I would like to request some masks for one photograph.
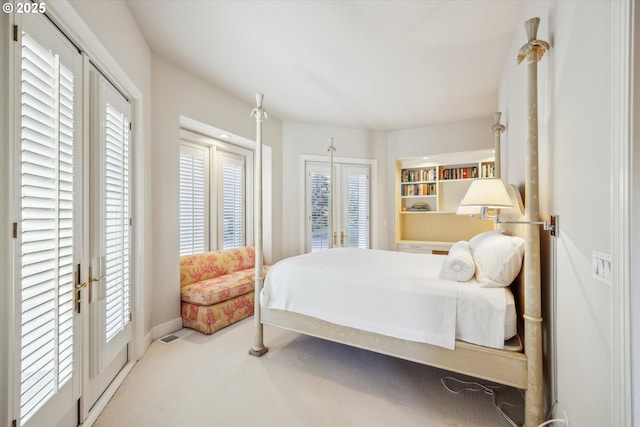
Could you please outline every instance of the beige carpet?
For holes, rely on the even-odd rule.
[[[480,392],[449,393],[440,382],[442,377],[468,378],[430,367],[266,326],[263,333],[269,352],[260,359],[247,354],[253,340],[253,319],[249,318],[209,336],[197,332],[169,344],[154,342],[133,369],[94,425],[101,427],[193,427],[204,426],[227,427],[262,426],[270,427],[449,426],[510,426],[493,404],[493,396]],[[498,399],[521,404],[523,395],[518,391],[504,386],[497,391]],[[510,415],[520,424],[524,414],[521,407],[508,409]]]

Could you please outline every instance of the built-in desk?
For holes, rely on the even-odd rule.
[[[431,241],[398,240],[396,244],[396,251],[415,253],[440,254],[446,255],[451,247],[455,242]]]

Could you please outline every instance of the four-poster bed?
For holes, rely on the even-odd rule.
[[[524,352],[493,348],[456,340],[454,350],[437,345],[399,338],[354,327],[341,325],[304,314],[265,307],[261,299],[263,284],[261,237],[256,234],[255,315],[255,342],[250,354],[259,356],[268,351],[263,344],[262,324],[268,324],[298,332],[378,352],[515,387],[526,391],[525,404],[525,426],[535,426],[543,422],[542,337],[539,231],[538,226],[506,225],[510,233],[521,235],[524,239],[524,266],[521,273],[511,286],[521,302],[518,308],[518,317],[523,319]],[[538,221],[537,98],[537,64],[548,47],[546,43],[536,39],[538,17],[526,22],[528,42],[519,52],[518,61],[526,60],[528,73],[528,130],[526,168],[526,200],[524,212],[518,191],[512,186],[507,187],[515,208],[499,212],[502,218],[514,221]],[[258,106],[253,112],[257,125],[256,168],[261,165],[261,121],[264,114],[262,107],[262,95],[257,95]],[[261,233],[260,198],[260,188],[261,170],[256,170],[256,233]],[[499,126],[494,128],[497,139],[502,130]],[[276,264],[269,272],[277,271]]]

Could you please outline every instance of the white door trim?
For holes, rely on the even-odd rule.
[[[378,233],[377,229],[378,205],[377,160],[373,159],[342,157],[333,157],[334,164],[345,163],[356,165],[366,165],[370,166],[370,198],[369,202],[370,218],[370,248],[378,248]],[[299,253],[303,254],[306,250],[306,185],[302,184],[299,188],[299,216],[300,220],[299,227]],[[328,156],[312,155],[300,155],[299,174],[301,183],[306,183],[306,163],[311,162],[328,163]]]
[[[612,393],[611,400],[612,416],[611,425],[620,426],[631,426],[631,385],[630,308],[631,238],[632,166],[632,146],[633,124],[632,116],[633,60],[633,2],[629,0],[612,1],[612,54],[612,80],[611,84],[612,102],[611,119],[612,123],[611,182],[612,187],[611,200],[612,272],[613,276],[612,299],[612,329],[612,374],[611,381]]]
[[[67,0],[47,3],[47,13],[61,29],[94,63],[127,97],[131,103],[133,128],[131,133],[132,147],[132,163],[131,188],[133,225],[132,230],[132,301],[131,310],[133,318],[132,323],[132,339],[129,348],[129,362],[102,396],[84,421],[89,425],[95,420],[135,362],[141,358],[151,342],[151,332],[145,333],[145,325],[147,316],[145,288],[151,277],[151,258],[142,256],[151,245],[150,194],[148,188],[150,181],[150,152],[149,141],[145,140],[143,130],[143,111],[144,99],[141,91],[122,68]]]
[[[139,266],[134,269],[132,280],[134,284],[132,297],[133,331],[130,359],[139,360],[150,343],[150,334],[145,334],[144,328],[145,318],[145,297],[144,288],[151,274],[151,260],[142,256],[146,246],[151,246],[150,237],[150,220],[146,209],[148,196],[149,172],[150,163],[149,158],[151,152],[145,141],[143,133],[143,107],[144,101],[142,93],[122,68],[116,61],[67,0],[61,0],[47,4],[47,12],[67,35],[72,40],[85,52],[102,72],[125,93],[132,105],[132,142],[133,146],[132,159],[132,203],[133,225],[132,233],[133,253],[132,265]]]

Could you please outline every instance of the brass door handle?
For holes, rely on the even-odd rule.
[[[94,278],[92,275],[92,268],[90,265],[88,269],[89,271],[89,278],[88,283],[90,284],[94,282],[98,282],[104,278],[105,278],[105,275],[100,276]],[[89,302],[93,301],[92,300],[92,286],[89,286]]]
[[[92,268],[93,267],[89,266],[89,279],[88,281],[89,283],[96,282],[101,280],[106,277],[103,275],[104,276],[95,277],[95,279],[92,275]]]
[[[344,231],[341,231],[340,235],[341,245],[344,246]]]
[[[337,232],[334,232],[333,235],[333,245],[335,246],[337,242]]]
[[[80,313],[81,309],[81,300],[80,296],[81,294],[81,290],[86,287],[87,287],[88,283],[89,282],[86,282],[80,283],[79,275],[77,271],[75,272],[74,273],[74,287],[75,293],[74,300],[75,298],[76,309],[77,313]]]

